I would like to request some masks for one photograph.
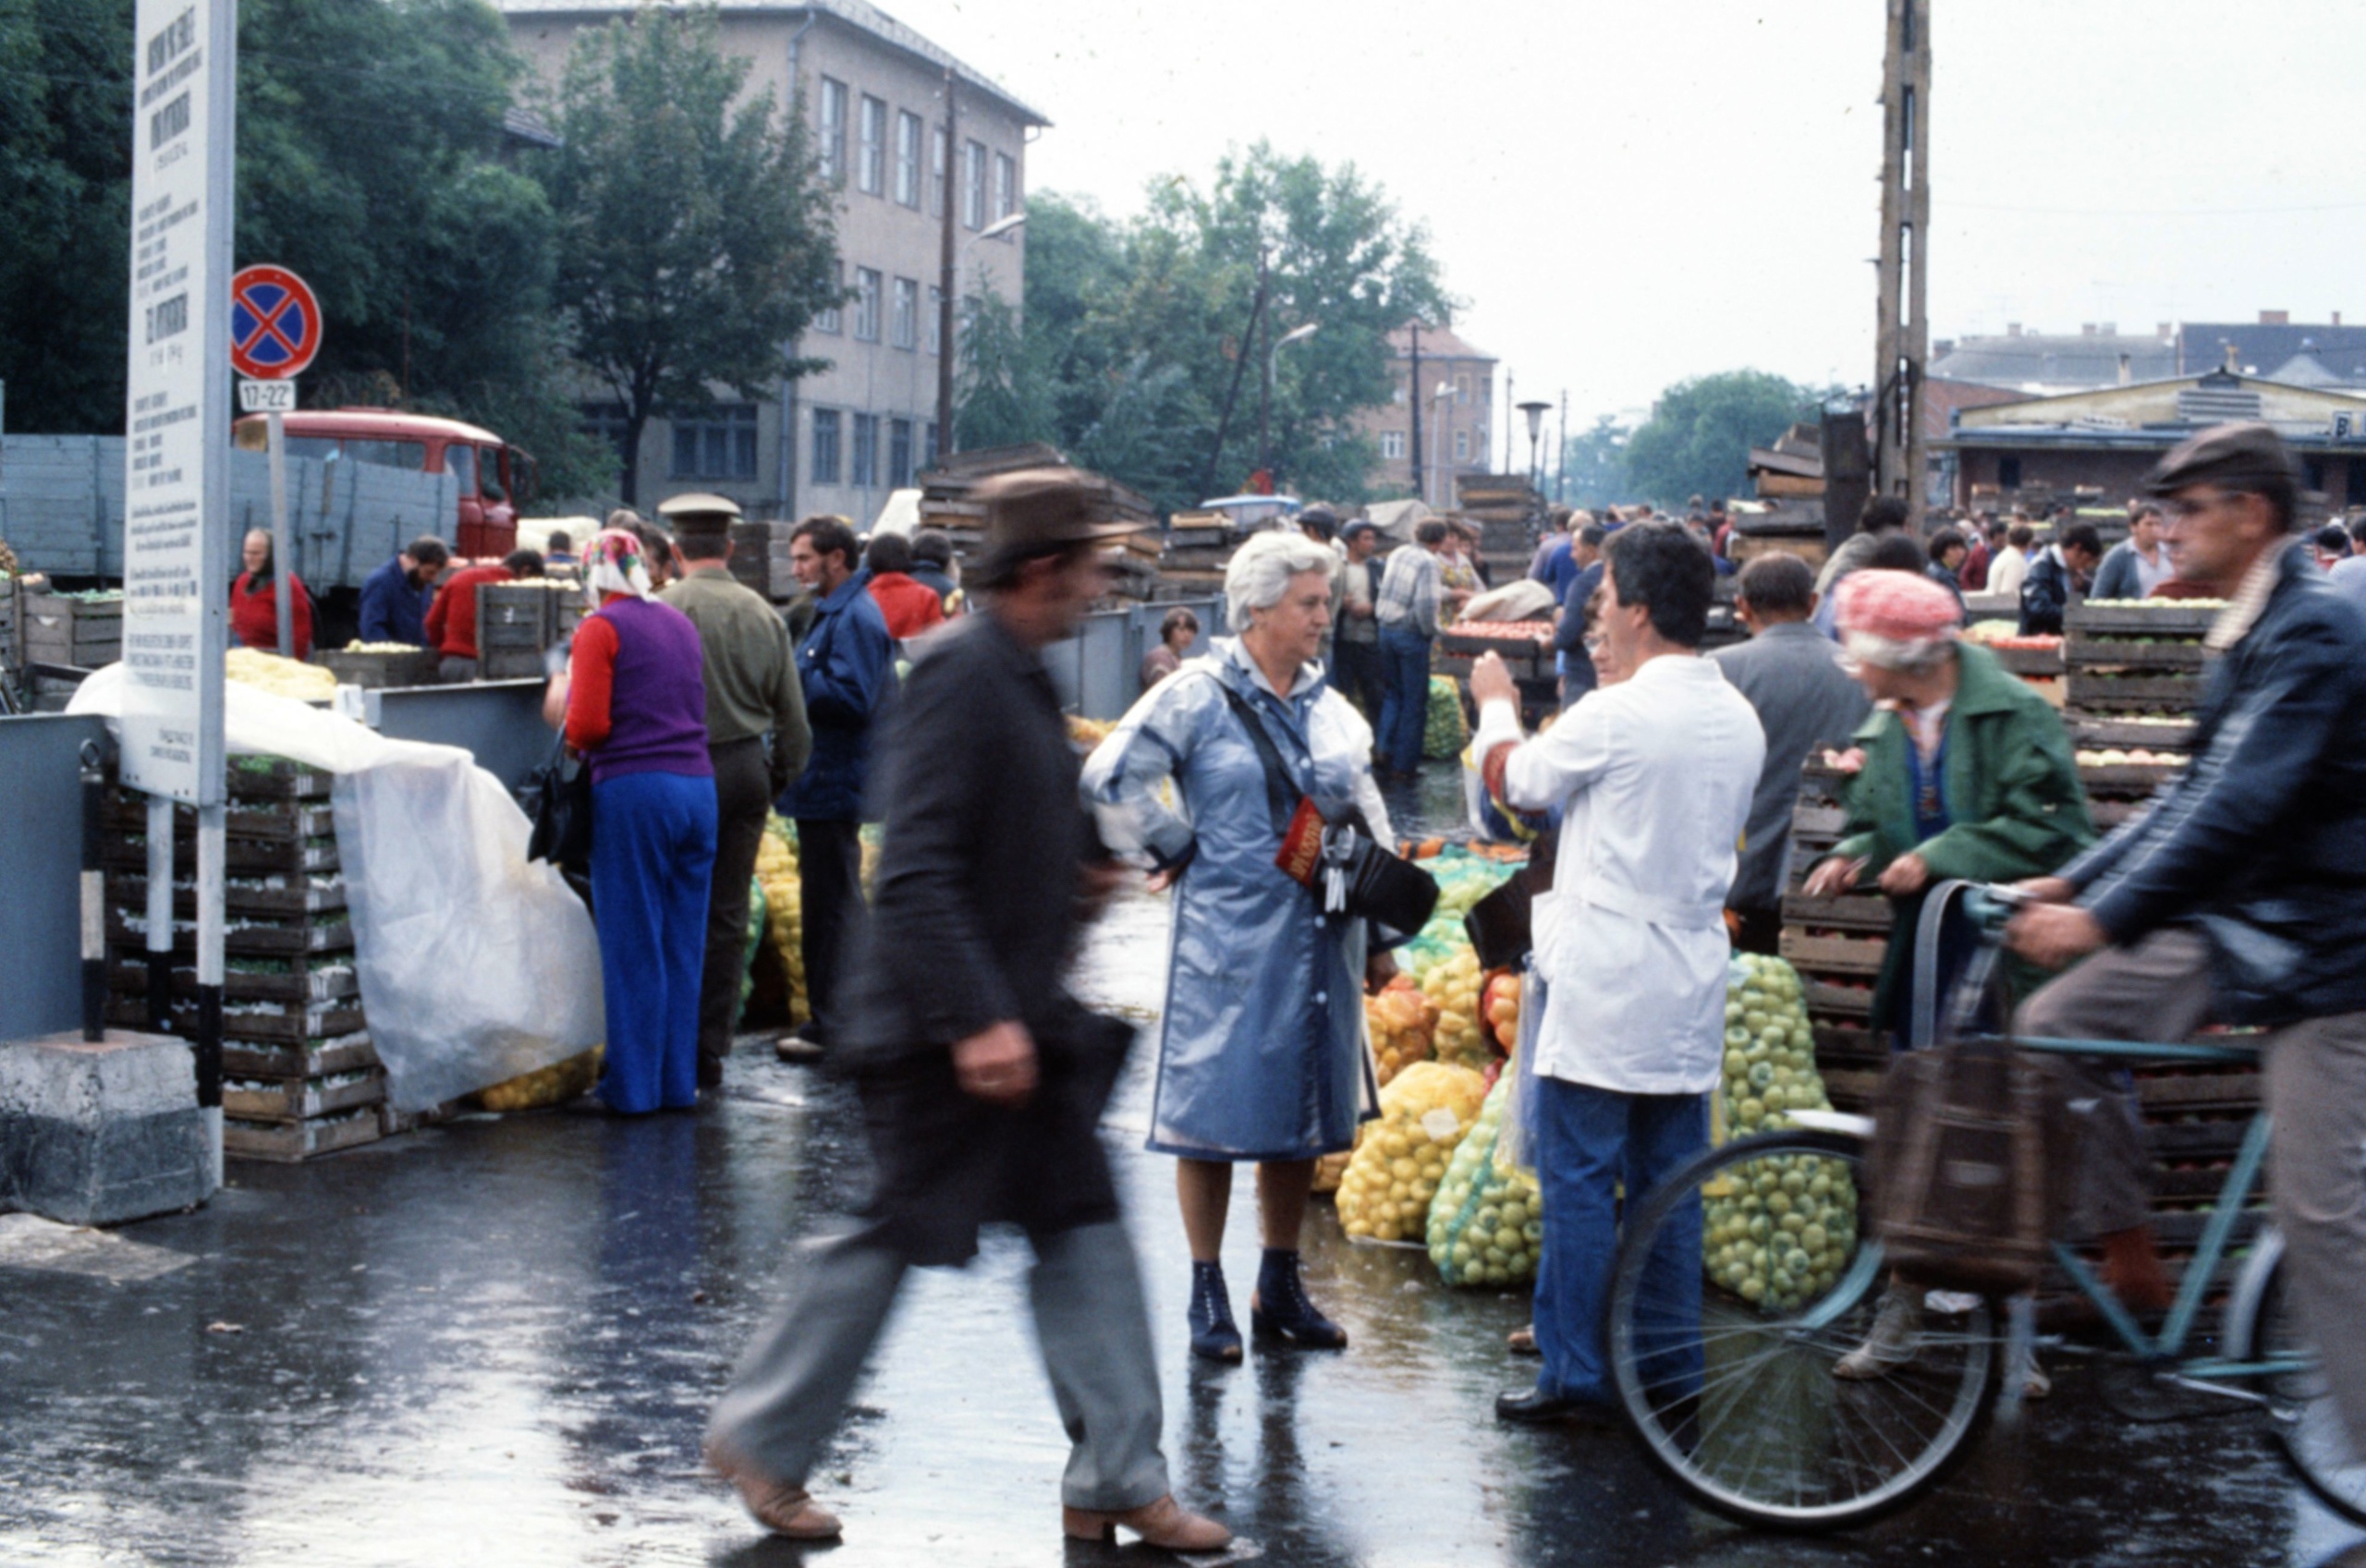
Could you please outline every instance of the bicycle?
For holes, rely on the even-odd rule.
[[[2000,1333],[1995,1300],[1930,1293],[1914,1360],[1869,1381],[1842,1381],[1830,1368],[1865,1339],[1889,1277],[1878,1239],[1859,1234],[1856,1214],[1873,1124],[1870,1117],[1800,1110],[1790,1127],[1732,1141],[1704,1153],[1646,1197],[1624,1231],[1613,1277],[1609,1353],[1622,1413],[1653,1463],[1705,1508],[1743,1523],[1790,1533],[1819,1533],[1865,1524],[1902,1508],[1944,1481],[2018,1387],[1996,1388],[2008,1353],[2026,1355],[2034,1330],[2027,1298],[2011,1305],[2012,1334]],[[2263,1413],[2277,1447],[2305,1485],[2337,1513],[2366,1525],[2366,1465],[2351,1461],[2343,1429],[2284,1305],[2282,1238],[2269,1226],[2256,1234],[2218,1323],[2218,1354],[2189,1353],[2215,1273],[2255,1191],[2269,1143],[2265,1112],[2250,1122],[2160,1331],[2149,1335],[2068,1246],[2052,1244],[2053,1260],[2096,1309],[2140,1375],[2169,1389],[2243,1402]],[[2156,1063],[2255,1064],[2259,1051],[2241,1041],[2166,1043],[2014,1039],[2017,1048]],[[1957,1022],[1966,1021],[2014,902],[2007,889],[1961,890],[1984,942],[1957,991]],[[1741,1246],[1784,1248],[1774,1271],[1753,1270]],[[1754,1300],[1726,1283],[1750,1276]]]

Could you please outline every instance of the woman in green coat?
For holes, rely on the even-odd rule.
[[[1982,648],[1957,640],[1958,609],[1944,587],[1905,571],[1860,571],[1844,581],[1838,612],[1847,650],[1876,708],[1854,737],[1864,761],[1849,785],[1847,834],[1808,877],[1806,892],[1822,898],[1872,884],[1894,902],[1892,936],[1873,1001],[1873,1027],[1904,1034],[1915,932],[1927,888],[1946,880],[2006,882],[2051,874],[2095,837],[2064,724],[2055,710]],[[2016,1002],[2035,986],[2040,973],[2014,961],[2006,975]]]

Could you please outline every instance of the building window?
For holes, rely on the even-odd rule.
[[[921,150],[923,122],[918,115],[906,112],[898,112],[896,128],[895,199],[899,204],[917,210],[921,201]]]
[[[884,194],[887,107],[883,101],[866,94],[861,98],[859,126],[858,187],[862,193],[875,195]]]
[[[1407,432],[1399,431],[1387,431],[1380,433],[1380,454],[1384,460],[1402,460],[1407,455]]]
[[[935,468],[940,456],[939,445],[939,426],[933,419],[924,424],[922,456],[921,460],[923,471]],[[2366,485],[2360,485],[2360,492],[2366,492]]]
[[[918,346],[919,285],[916,280],[899,277],[894,280],[890,323],[891,344],[896,348],[909,350]]]
[[[891,419],[889,427],[888,482],[891,488],[902,488],[910,485],[913,476],[913,420],[899,418]]]
[[[877,482],[878,416],[858,412],[852,418],[851,460],[848,482],[855,487],[869,488]]]
[[[1457,430],[1455,433],[1455,458],[1457,463],[1469,461],[1470,443],[1470,433],[1468,430]]]
[[[826,183],[844,186],[847,171],[846,149],[847,145],[848,90],[844,83],[823,76],[821,82],[819,107],[820,173]]]
[[[835,302],[816,313],[813,323],[815,331],[836,335],[843,331],[843,312],[840,305]],[[835,291],[843,293],[845,279],[843,260],[835,264]]]
[[[994,159],[994,210],[997,219],[1012,216],[1018,211],[1018,200],[1016,161],[1008,155],[997,153]]]
[[[1400,383],[1394,388],[1392,394],[1392,401],[1399,406],[1408,403],[1409,395],[1409,389],[1406,385]]]
[[[818,485],[836,485],[840,480],[841,451],[841,414],[836,410],[815,408],[811,416],[811,482]]]
[[[629,427],[626,409],[621,403],[588,404],[581,408],[582,429],[586,434],[609,445],[616,453],[620,465],[632,467],[632,455],[628,446]]]
[[[2022,482],[2020,457],[2015,456],[1999,456],[1997,468],[1998,484],[2001,490],[2018,490]]]
[[[1469,404],[1470,393],[1470,377],[1466,373],[1454,376],[1454,400],[1458,405]]]
[[[857,268],[857,294],[854,311],[853,336],[857,341],[878,342],[881,334],[881,297],[883,289],[883,275],[878,270],[866,268]]]
[[[932,356],[939,355],[942,351],[943,304],[944,299],[943,289],[933,283],[928,289],[928,309],[925,324],[926,350]]]
[[[679,479],[752,480],[757,472],[756,410],[752,405],[720,405],[702,410],[670,416],[673,439],[673,477]]]
[[[933,128],[932,140],[931,187],[929,203],[929,211],[933,216],[942,220],[945,211],[949,155],[947,128],[940,125]]]
[[[962,216],[964,225],[974,231],[984,227],[986,207],[986,150],[982,143],[971,140],[964,143]]]

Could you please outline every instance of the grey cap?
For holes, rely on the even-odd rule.
[[[2264,422],[2246,421],[2209,427],[2169,450],[2145,479],[2142,487],[2149,495],[2166,496],[2190,486],[2208,483],[2237,491],[2279,490],[2287,496],[2298,483],[2297,468],[2288,446],[2274,428]]]

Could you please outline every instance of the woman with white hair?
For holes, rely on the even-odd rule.
[[[1328,625],[1333,553],[1298,533],[1254,535],[1235,553],[1226,575],[1229,622],[1235,632],[1145,694],[1086,763],[1081,788],[1111,848],[1148,855],[1154,886],[1176,888],[1171,958],[1148,1148],[1179,1157],[1178,1192],[1194,1271],[1189,1319],[1193,1354],[1228,1363],[1242,1357],[1220,1261],[1235,1163],[1255,1162],[1263,1252],[1250,1314],[1257,1337],[1305,1347],[1344,1349],[1348,1336],[1309,1301],[1299,1278],[1299,1243],[1316,1158],[1350,1148],[1358,1124],[1377,1114],[1377,1089],[1361,1006],[1369,948],[1362,920],[1324,918],[1313,892],[1276,866],[1285,825],[1305,801],[1333,822],[1357,814],[1380,844],[1394,838],[1370,764],[1372,732],[1350,703],[1325,681],[1316,652]],[[1287,778],[1270,782],[1269,758]]]

